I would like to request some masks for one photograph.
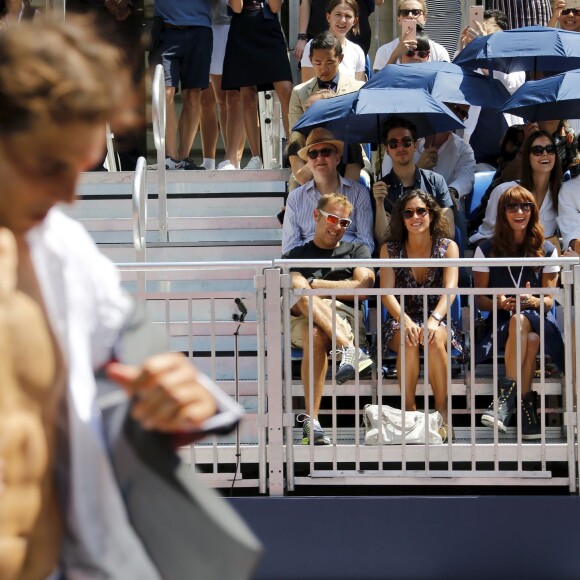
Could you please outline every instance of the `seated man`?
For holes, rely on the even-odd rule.
[[[340,176],[337,170],[344,148],[344,142],[335,139],[331,132],[323,128],[315,128],[308,136],[305,147],[299,150],[298,155],[306,162],[313,176],[312,180],[290,192],[287,200],[282,235],[282,254],[286,253],[293,248],[311,240],[314,235],[314,224],[311,219],[312,214],[321,195],[338,192],[344,195],[353,206],[350,225],[343,234],[346,241],[366,244],[371,252],[375,249],[372,231],[372,209],[367,188],[362,185]]]
[[[449,222],[449,228],[448,237],[453,239],[455,230],[453,211],[453,201],[446,182],[440,175],[429,170],[418,168],[415,163],[414,156],[417,150],[417,138],[416,129],[413,123],[401,117],[391,117],[385,124],[382,131],[382,140],[385,153],[392,159],[392,170],[385,176],[374,184],[372,191],[375,203],[375,236],[379,244],[385,240],[391,210],[395,203],[405,192],[417,189],[432,195],[443,209],[443,214]]]
[[[330,440],[324,433],[317,419],[328,365],[328,354],[332,346],[332,329],[333,325],[332,300],[316,296],[312,299],[312,315],[313,321],[312,344],[313,360],[310,362],[309,297],[302,295],[292,309],[291,332],[293,345],[304,349],[301,373],[304,389],[306,416],[303,423],[303,444],[309,444],[312,432],[315,445],[330,445]],[[355,324],[354,298],[349,291],[354,289],[373,287],[375,279],[373,270],[363,267],[331,269],[306,266],[292,269],[292,283],[294,289],[341,289],[340,301],[336,300],[336,347],[342,350],[342,359],[336,374],[336,380],[339,385],[356,377],[355,367],[357,364],[359,373],[372,366],[372,359],[355,345],[353,328]],[[336,193],[321,195],[313,212],[315,228],[313,240],[286,253],[283,258],[312,260],[347,259],[351,260],[370,259],[372,254],[364,244],[341,241],[349,224],[353,206],[344,195]],[[363,312],[358,313],[359,346],[366,343],[366,332],[363,321]],[[313,406],[310,405],[310,365],[314,366]]]

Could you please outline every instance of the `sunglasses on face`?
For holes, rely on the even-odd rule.
[[[338,225],[343,228],[348,228],[352,222],[352,220],[347,218],[342,218],[333,214],[324,211],[319,208],[319,213],[325,216],[327,222],[333,225]]]
[[[430,50],[415,50],[411,49],[406,52],[406,56],[410,58],[414,58],[417,54],[420,58],[428,58],[430,54]]]
[[[521,210],[522,213],[530,213],[532,208],[532,203],[528,202],[524,202],[522,203],[509,203],[504,206],[507,213],[516,213]]]
[[[429,212],[427,208],[420,208],[422,207],[414,209],[406,209],[401,212],[402,217],[407,220],[412,219],[416,214],[416,216],[421,218],[426,216]]]
[[[551,144],[544,146],[539,145],[535,145],[530,148],[531,153],[535,156],[541,156],[545,151],[549,155],[556,155],[556,146]]]
[[[387,144],[390,150],[398,149],[396,148],[400,145],[401,145],[405,148],[409,148],[413,145],[414,141],[411,137],[405,137],[399,140],[397,139],[391,139],[387,140]]]
[[[463,121],[467,120],[469,116],[469,112],[457,106],[450,106],[450,108],[457,117],[462,121]]]
[[[423,14],[425,12],[421,9],[402,9],[398,11],[399,16],[407,17],[410,15],[417,17]]]
[[[308,158],[313,160],[318,158],[319,154],[320,155],[324,158],[328,158],[331,154],[335,152],[335,150],[331,148],[323,148],[321,149],[313,150],[309,150],[307,154]]]
[[[576,16],[580,15],[580,10],[573,8],[566,8],[560,11],[562,16],[572,15]]]

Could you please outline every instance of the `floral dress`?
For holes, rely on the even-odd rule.
[[[435,288],[439,289],[443,287],[443,267],[428,268],[425,277],[423,284],[419,284],[415,278],[411,268],[394,268],[395,274],[395,288]],[[419,327],[423,327],[423,295],[418,293],[405,296],[405,312]],[[383,326],[383,355],[393,355],[387,346],[393,336],[400,328],[400,324],[395,318],[390,317]],[[433,242],[431,259],[439,260],[444,259],[451,240],[446,238],[436,238]],[[463,357],[467,357],[467,350],[459,332],[457,331],[455,321],[451,320],[451,344]],[[408,259],[404,244],[397,242],[387,242],[387,248],[391,259]],[[429,294],[427,299],[428,307],[428,314],[431,314],[436,307],[441,294]],[[444,319],[440,326],[449,326]]]

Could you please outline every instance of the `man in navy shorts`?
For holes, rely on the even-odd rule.
[[[211,0],[155,0],[155,15],[162,20],[162,26],[154,49],[151,56],[151,63],[155,65],[159,63],[163,64],[165,75],[167,111],[166,132],[166,169],[205,169],[196,165],[189,156],[199,124],[201,107],[200,103],[201,91],[208,87],[213,40],[211,25]],[[182,112],[178,119],[175,107],[175,95],[180,85],[182,93]]]

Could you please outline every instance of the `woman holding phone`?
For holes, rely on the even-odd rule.
[[[380,47],[377,51],[373,65],[373,69],[377,71],[383,68],[387,65],[399,62],[401,58],[406,52],[417,49],[416,30],[422,30],[426,23],[427,19],[428,10],[424,0],[398,0],[397,7],[397,21],[401,31],[400,37]],[[450,61],[448,51],[441,45],[431,39],[429,40],[430,48],[429,61]]]

